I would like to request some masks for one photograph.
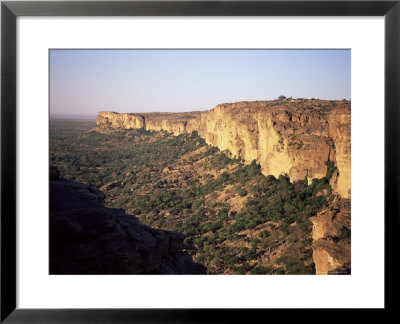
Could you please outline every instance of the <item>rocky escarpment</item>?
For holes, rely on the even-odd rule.
[[[97,124],[119,128],[142,128],[148,130],[164,130],[177,135],[196,131],[209,144],[230,152],[233,156],[240,157],[247,162],[255,160],[260,164],[263,174],[278,176],[283,173],[287,173],[292,181],[303,180],[306,176],[310,184],[313,178],[323,178],[326,174],[328,161],[332,162],[336,169],[331,178],[330,184],[337,197],[332,206],[319,213],[312,221],[314,225],[313,234],[313,256],[318,275],[334,272],[348,273],[350,268],[350,239],[340,239],[350,228],[351,167],[351,103],[345,100],[337,101],[323,100],[293,99],[284,100],[241,102],[218,105],[209,111],[180,114],[124,114],[100,112],[97,118]],[[143,123],[135,123],[135,127],[130,119],[142,118]]]
[[[324,209],[315,216],[310,219],[313,224],[313,230],[312,234],[313,240],[313,258],[316,270],[316,274],[349,274],[351,267],[351,251],[350,247],[351,233],[350,210],[350,200],[336,196],[334,200],[330,206]]]
[[[341,106],[331,111],[330,115],[329,132],[330,136],[333,140],[331,144],[334,148],[335,155],[334,159],[337,169],[332,178],[330,183],[334,191],[344,198],[350,198],[351,194],[351,124],[350,107]]]
[[[349,101],[331,101],[295,99],[285,100],[242,102],[218,105],[210,111],[200,112],[169,114],[122,114],[106,112],[100,112],[97,117],[97,124],[120,128],[143,128],[147,130],[164,130],[175,134],[190,133],[194,130],[210,144],[222,150],[228,150],[233,156],[242,157],[247,163],[256,160],[260,165],[264,174],[278,176],[283,173],[287,173],[292,181],[301,180],[308,176],[309,182],[313,178],[322,178],[326,172],[326,161],[333,161],[337,169],[331,183],[334,191],[344,198],[349,198],[351,194],[350,137],[351,110]]]
[[[140,224],[136,217],[127,214],[121,209],[105,208],[103,204],[105,194],[97,188],[83,184],[59,178],[57,170],[52,167],[50,178],[50,274],[195,274],[206,273],[202,265],[193,262],[191,257],[186,250],[191,247],[185,245],[183,241],[184,235],[178,232],[159,230]]]
[[[96,119],[97,125],[106,125],[114,128],[135,129],[144,129],[152,131],[166,131],[175,135],[178,135],[188,133],[187,126],[188,121],[198,118],[202,112],[169,113],[121,113],[104,111],[106,112],[99,112]]]
[[[137,114],[131,114],[126,113],[120,114],[113,112],[100,112],[97,116],[96,120],[97,124],[105,125],[110,126],[116,128],[124,128],[129,129],[133,128],[136,129],[145,128],[145,120],[144,116]]]

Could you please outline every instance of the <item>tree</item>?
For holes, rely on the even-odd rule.
[[[286,99],[286,96],[282,95],[278,97],[279,100],[283,100]]]

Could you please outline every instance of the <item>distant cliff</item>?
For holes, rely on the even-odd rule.
[[[351,194],[351,139],[351,105],[349,101],[336,101],[297,99],[286,100],[243,102],[217,105],[214,109],[202,112],[176,113],[121,114],[113,112],[100,112],[97,117],[97,124],[118,128],[142,128],[148,130],[164,130],[176,135],[197,131],[199,135],[205,139],[208,144],[215,146],[222,150],[229,150],[233,156],[239,156],[249,163],[255,159],[260,165],[264,174],[278,176],[282,173],[287,173],[292,181],[301,180],[307,176],[310,182],[312,178],[320,178],[326,175],[326,161],[333,161],[337,169],[331,180],[331,185],[334,191],[344,198],[349,198]]]
[[[136,217],[127,214],[121,209],[105,208],[103,204],[105,194],[95,187],[59,178],[56,168],[51,168],[50,181],[50,274],[203,274],[206,269],[201,265],[193,262],[191,257],[186,250],[191,247],[184,244],[183,240],[185,236],[178,232],[159,230],[140,224]]]

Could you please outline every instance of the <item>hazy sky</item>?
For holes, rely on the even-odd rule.
[[[71,114],[96,115],[98,111],[109,110],[120,112],[185,111],[210,109],[219,103],[258,100],[270,100],[282,95],[295,97],[329,99],[349,99],[351,95],[351,65],[350,50],[50,50],[50,114]]]

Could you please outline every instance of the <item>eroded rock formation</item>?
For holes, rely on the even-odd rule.
[[[185,113],[122,114],[106,112],[100,112],[97,117],[97,124],[118,128],[142,128],[148,130],[164,130],[177,135],[196,131],[209,144],[217,147],[221,150],[228,150],[233,156],[240,157],[247,162],[254,160],[260,163],[263,174],[278,176],[283,173],[287,173],[292,181],[301,180],[307,176],[310,183],[313,178],[323,178],[326,174],[328,161],[333,162],[336,169],[330,181],[331,186],[337,197],[332,206],[318,214],[312,221],[314,225],[313,234],[313,256],[318,275],[336,272],[347,273],[350,268],[350,244],[348,239],[341,240],[337,237],[343,235],[343,231],[350,230],[351,165],[351,103],[345,100],[339,101],[296,99],[267,101],[241,102],[218,105],[210,111]]]
[[[97,117],[97,125],[107,125],[117,128],[142,128],[148,130],[164,130],[178,135],[195,131],[209,144],[217,147],[222,150],[229,150],[233,156],[239,156],[249,163],[255,159],[260,165],[264,174],[278,176],[283,173],[287,173],[292,181],[303,180],[307,174],[309,180],[323,177],[326,172],[326,161],[333,161],[338,169],[331,183],[335,192],[348,199],[351,193],[350,144],[350,101],[330,101],[297,99],[283,101],[279,100],[269,101],[242,102],[217,105],[214,109],[203,112],[180,113],[122,114],[107,112],[100,112]]]
[[[50,173],[50,274],[196,274],[205,273],[205,268],[201,265],[193,262],[191,257],[185,249],[191,248],[183,243],[184,235],[178,232],[159,230],[140,224],[136,217],[127,214],[121,209],[104,208],[105,193],[94,187],[60,178],[56,169],[51,168]]]
[[[316,270],[316,274],[346,274],[350,273],[351,255],[350,243],[351,237],[350,206],[350,200],[336,196],[331,205],[321,211],[314,217],[309,218],[313,224],[313,230],[312,234],[313,240],[313,258]]]

